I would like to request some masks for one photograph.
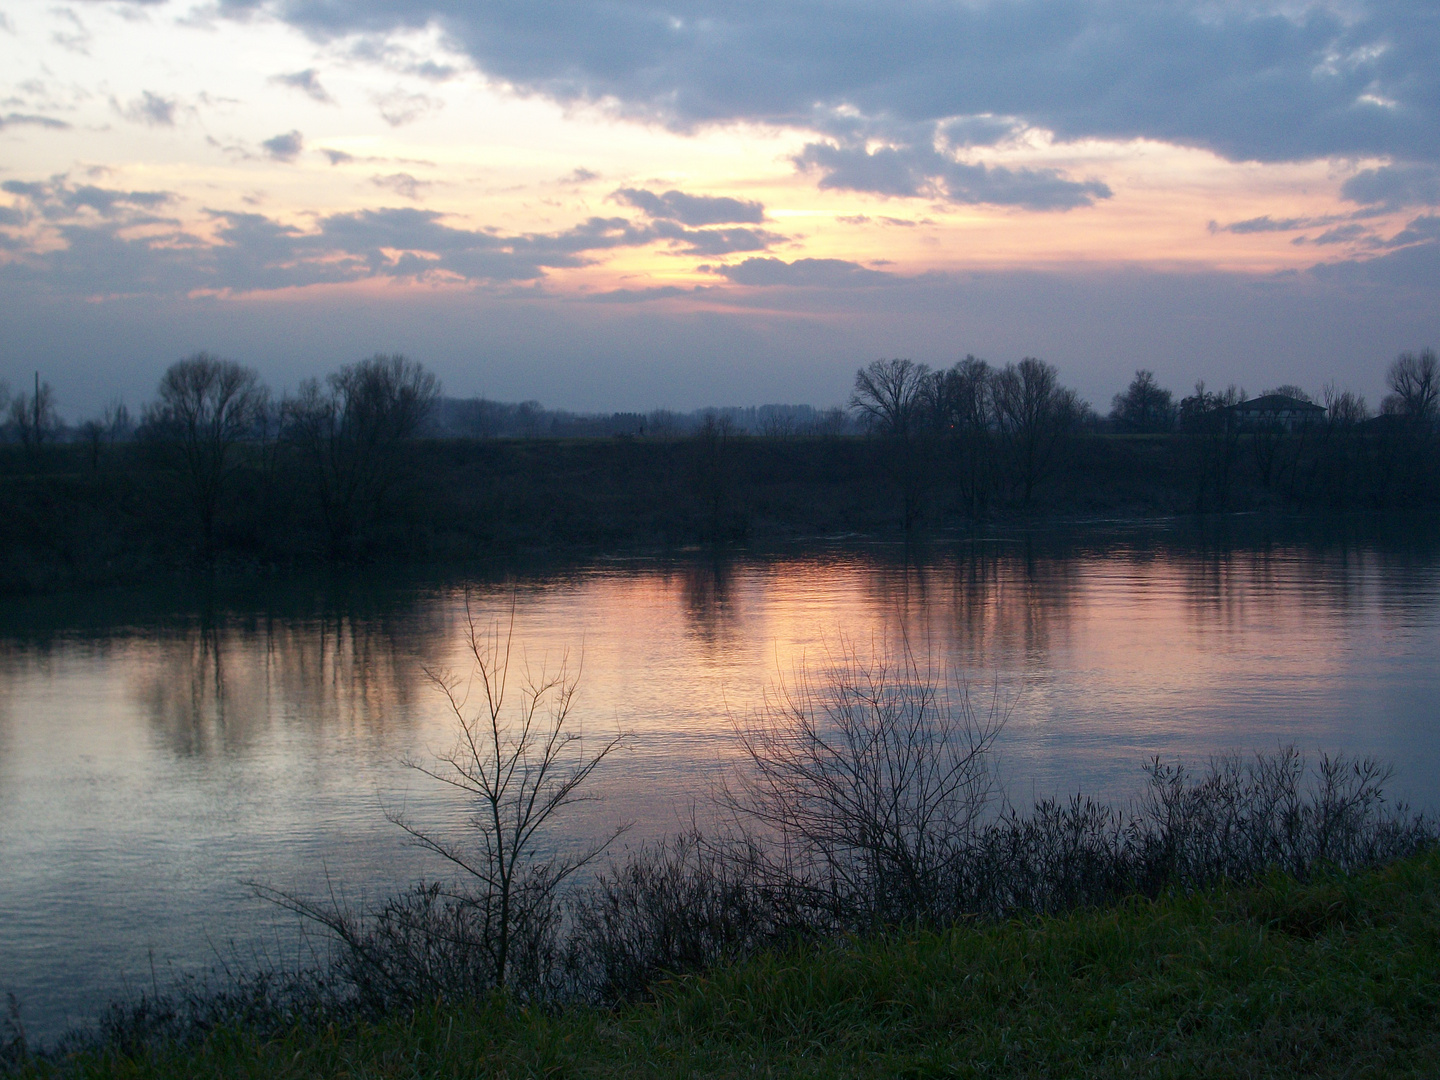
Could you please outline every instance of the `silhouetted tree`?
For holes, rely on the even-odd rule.
[[[1319,426],[1310,487],[1311,494],[1334,508],[1344,508],[1362,482],[1365,440],[1362,435],[1361,426],[1370,414],[1364,397],[1330,382],[1323,387],[1323,400],[1326,411],[1325,423]]]
[[[132,429],[129,411],[118,398],[110,400],[100,418],[87,420],[79,428],[80,437],[87,450],[91,468],[99,470],[102,448],[128,436]]]
[[[1391,365],[1387,373],[1387,382],[1392,392],[1382,402],[1382,412],[1387,418],[1379,432],[1374,449],[1377,456],[1374,488],[1379,506],[1396,500],[1407,506],[1425,499],[1435,491],[1437,481],[1435,432],[1440,420],[1440,373],[1435,352],[1428,348],[1418,353],[1402,353]]]
[[[1115,395],[1112,401],[1111,419],[1119,431],[1139,433],[1167,432],[1173,430],[1176,418],[1176,411],[1170,391],[1160,387],[1150,370],[1141,369],[1136,371],[1135,378],[1124,393]]]
[[[910,532],[918,518],[928,472],[927,454],[921,442],[929,430],[926,423],[927,405],[931,395],[931,377],[927,366],[904,359],[876,360],[857,372],[850,405],[870,432],[879,437],[882,466],[901,493],[905,531]]]
[[[979,514],[994,483],[994,451],[992,371],[985,361],[969,355],[949,369],[929,376],[926,396],[931,425],[943,436],[953,464],[956,482],[962,505],[971,517]]]
[[[871,430],[887,435],[904,437],[911,433],[919,421],[929,372],[927,365],[918,365],[907,359],[876,360],[866,368],[857,371],[850,406]]]
[[[438,380],[420,364],[398,355],[378,355],[346,367],[328,377],[324,387],[314,378],[302,383],[297,397],[285,403],[285,433],[310,467],[332,558],[344,557],[363,519],[375,513],[398,475],[397,444],[414,437],[437,402],[440,391]]]
[[[1433,426],[1440,412],[1440,373],[1435,352],[1427,348],[1418,353],[1403,353],[1392,363],[1387,373],[1387,382],[1392,392],[1383,402],[1383,410],[1386,414],[1399,416],[1416,429],[1426,429]]]
[[[22,444],[29,450],[36,451],[47,441],[52,441],[60,431],[53,390],[48,383],[41,383],[37,372],[33,396],[21,393],[10,402],[10,419]]]
[[[158,388],[158,401],[147,409],[144,426],[149,439],[182,482],[198,520],[203,550],[208,559],[214,552],[214,526],[223,491],[235,463],[235,445],[255,433],[264,420],[269,397],[256,372],[237,363],[202,352],[176,362],[163,375]]]
[[[1039,360],[1027,357],[1018,364],[1008,365],[994,376],[993,389],[997,426],[1008,453],[1013,485],[1020,489],[1023,503],[1028,504],[1034,489],[1054,469],[1059,445],[1076,428],[1086,408],[1074,390],[1059,386],[1056,368]]]
[[[1323,398],[1326,410],[1326,425],[1332,428],[1347,428],[1360,424],[1370,417],[1370,412],[1364,397],[1349,390],[1342,390],[1332,381],[1323,388]]]
[[[1194,393],[1180,401],[1179,419],[1182,430],[1196,437],[1197,461],[1194,470],[1196,481],[1195,510],[1223,510],[1228,502],[1239,450],[1239,426],[1234,415],[1234,407],[1245,395],[1232,384],[1222,393],[1208,392],[1202,379],[1196,383]]]

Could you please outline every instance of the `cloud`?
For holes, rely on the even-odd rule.
[[[0,130],[15,126],[33,126],[55,130],[68,130],[72,127],[69,123],[56,119],[38,115],[11,112],[0,117]]]
[[[961,117],[939,124],[938,133],[948,145],[964,148],[993,146],[1015,135],[1024,126],[1013,118],[1003,118],[987,115]]]
[[[1323,245],[1352,242],[1365,238],[1374,239],[1374,235],[1367,226],[1357,223],[1352,223],[1332,228],[1318,236],[1311,242],[1318,245]]]
[[[619,289],[590,295],[585,298],[593,302],[628,304],[691,296],[711,291],[710,287],[702,286],[694,286],[689,289],[677,286],[660,286],[641,289]]]
[[[431,182],[420,180],[408,173],[401,172],[382,176],[375,176],[371,178],[371,183],[376,186],[393,192],[411,200],[419,199],[423,189],[432,186]]]
[[[1405,164],[1365,170],[1348,179],[1341,187],[1342,198],[1367,205],[1380,204],[1394,208],[1409,206],[1440,205],[1440,167],[1428,164]]]
[[[692,195],[674,189],[658,195],[646,189],[621,188],[611,194],[613,199],[641,210],[653,219],[676,221],[689,226],[700,226],[735,223],[763,223],[764,209],[760,202],[726,197]]]
[[[340,150],[328,148],[322,148],[319,152],[327,157],[332,166],[351,163],[357,160],[355,156],[347,152]]]
[[[429,112],[437,111],[443,107],[443,101],[424,94],[408,92],[399,87],[384,94],[374,96],[373,100],[384,120],[393,127],[403,126],[414,121]]]
[[[173,193],[164,191],[127,191],[86,184],[75,185],[62,175],[49,180],[36,182],[6,181],[0,184],[0,189],[21,199],[37,214],[48,221],[69,218],[84,209],[109,219],[126,217],[132,225],[136,214],[147,214],[177,199]]]
[[[600,174],[587,168],[577,167],[568,175],[560,179],[560,183],[573,184],[579,184],[588,182],[599,178]]]
[[[764,219],[764,207],[759,202],[726,197],[695,195],[672,189],[659,195],[647,189],[619,188],[609,196],[616,201],[640,209],[652,223],[645,230],[655,238],[670,241],[672,247],[687,254],[718,256],[735,253],[767,250],[771,245],[785,241],[787,237],[769,230],[748,227],[702,228],[696,227],[736,223],[761,223]]]
[[[88,29],[72,9],[61,7],[51,8],[51,14],[67,24],[65,29],[53,31],[51,40],[65,49],[84,55],[89,55],[88,51],[91,35]]]
[[[303,135],[297,130],[293,130],[287,133],[279,134],[262,142],[261,146],[267,156],[274,160],[286,163],[293,162],[299,155],[303,149]]]
[[[297,72],[272,76],[270,82],[299,90],[317,102],[328,104],[335,104],[334,98],[325,89],[319,80],[317,71],[311,68]]]
[[[721,3],[709,0],[568,0],[564,5],[508,0],[473,5],[444,0],[360,0],[341,5],[280,0],[267,10],[318,37],[349,38],[434,26],[488,76],[517,90],[567,102],[588,102],[682,128],[746,121],[808,127],[822,133],[836,117],[862,116],[892,134],[927,127],[932,142],[954,146],[985,145],[1004,137],[1007,127],[1053,132],[1058,139],[1154,140],[1209,149],[1232,161],[1288,161],[1385,156],[1399,162],[1440,163],[1440,25],[1429,0],[1375,0],[1365,3],[1180,0],[997,0],[985,3],[782,0]],[[257,4],[235,0],[221,10],[246,18]]]
[[[789,263],[776,258],[751,257],[736,265],[711,267],[711,271],[739,285],[764,287],[785,286],[836,288],[889,283],[897,279],[891,274],[868,269],[855,262],[836,259],[802,258]]]
[[[1287,232],[1328,225],[1342,219],[1336,216],[1310,217],[1298,217],[1275,219],[1268,215],[1222,225],[1213,220],[1209,222],[1208,229],[1212,234],[1223,232],[1241,235],[1276,232]]]
[[[1428,241],[1440,241],[1440,216],[1428,215],[1414,218],[1405,228],[1387,241],[1387,246],[1394,247]]]
[[[719,256],[733,253],[766,250],[772,245],[787,240],[785,236],[767,230],[747,228],[707,229],[693,230],[684,228],[670,222],[658,222],[651,230],[656,237],[671,240],[673,244],[688,254]]]
[[[619,217],[592,217],[558,232],[505,235],[497,230],[464,228],[440,213],[416,208],[378,208],[323,216],[305,229],[252,212],[209,211],[209,229],[197,229],[156,217],[152,211],[175,198],[168,192],[123,191],[76,184],[62,177],[40,182],[5,181],[0,189],[18,198],[12,224],[44,226],[16,240],[22,260],[0,265],[0,276],[19,277],[59,294],[111,294],[119,281],[132,293],[183,294],[197,291],[257,291],[376,278],[459,281],[495,284],[538,281],[552,269],[584,267],[612,249],[667,243],[677,251],[712,254],[762,250],[777,237],[751,228],[689,230],[675,222],[638,223]],[[407,188],[406,174],[374,178],[390,190]],[[138,224],[165,225],[139,234],[127,231]]]
[[[141,96],[122,106],[112,98],[112,105],[129,121],[155,127],[174,127],[178,102],[174,99],[164,97],[147,90]]]
[[[457,66],[425,57],[412,49],[388,39],[383,35],[363,34],[350,42],[347,51],[348,55],[355,60],[377,64],[399,74],[414,76],[433,82],[444,82],[458,75]]]
[[[1111,188],[1098,180],[1072,181],[1055,169],[1015,169],[956,161],[928,146],[845,147],[829,143],[808,143],[793,160],[800,169],[820,173],[820,188],[851,190],[896,197],[931,197],[961,204],[1015,205],[1034,210],[1066,210],[1092,205],[1095,200],[1111,198]]]

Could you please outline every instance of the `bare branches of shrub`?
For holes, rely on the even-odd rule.
[[[454,717],[455,744],[434,762],[406,761],[407,766],[458,791],[473,811],[461,835],[448,836],[393,810],[386,815],[420,845],[441,857],[460,872],[456,885],[422,884],[370,911],[355,910],[333,897],[321,903],[261,885],[258,894],[322,926],[342,948],[338,966],[368,1009],[443,997],[474,997],[502,988],[527,997],[546,996],[557,987],[562,886],[609,847],[628,826],[619,825],[597,841],[572,849],[549,834],[553,819],[566,809],[595,797],[583,789],[595,770],[627,740],[622,732],[588,745],[571,715],[580,677],[564,656],[557,667],[524,668],[517,692],[512,685],[514,609],[506,625],[477,626],[467,602],[468,645],[473,667],[466,678],[442,671],[427,671]]]
[[[1003,722],[996,697],[987,716],[976,714],[964,681],[942,679],[927,660],[923,666],[906,643],[898,652],[862,657],[852,645],[843,645],[819,684],[806,669],[768,691],[758,716],[738,727],[737,737],[751,768],[724,800],[738,820],[760,828],[758,873],[843,924],[885,923],[929,916],[945,882],[954,876],[995,790],[988,755]]]

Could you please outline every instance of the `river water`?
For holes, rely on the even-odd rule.
[[[247,881],[362,901],[441,869],[386,817],[397,812],[436,832],[462,828],[467,808],[412,767],[451,747],[455,728],[434,677],[469,675],[468,627],[513,626],[512,682],[566,664],[579,681],[573,719],[594,739],[622,730],[630,739],[594,779],[597,796],[565,820],[570,836],[593,836],[618,819],[635,822],[627,842],[662,834],[705,812],[712,785],[738,763],[733,727],[763,709],[767,688],[903,649],[968,686],[974,703],[1006,714],[995,765],[1012,803],[1080,790],[1118,801],[1137,793],[1152,755],[1202,764],[1213,754],[1299,748],[1379,756],[1398,767],[1392,790],[1418,806],[1440,810],[1440,546],[1423,531],[1335,536],[1272,522],[1201,532],[1184,524],[1009,535],[915,547],[835,543],[764,553],[695,552],[403,579],[362,576],[163,588],[0,603],[0,992],[15,992],[29,1035],[46,1039],[93,1017],[104,1000],[228,960],[292,947],[294,921],[253,896]]]

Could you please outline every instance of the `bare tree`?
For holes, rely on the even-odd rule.
[[[1364,396],[1348,390],[1342,390],[1333,381],[1326,384],[1323,389],[1323,399],[1326,410],[1326,423],[1333,428],[1346,428],[1358,425],[1370,417],[1370,412]]]
[[[202,352],[173,363],[163,376],[158,387],[158,402],[146,409],[145,432],[163,452],[184,484],[199,521],[203,549],[207,557],[213,553],[215,519],[227,483],[235,465],[237,444],[254,434],[264,418],[270,397],[254,369]]]
[[[994,399],[997,425],[1008,449],[1014,483],[1021,489],[1023,502],[1028,503],[1036,485],[1046,478],[1055,467],[1059,445],[1076,427],[1085,408],[1075,392],[1058,384],[1058,373],[1054,367],[1034,358],[1025,358],[1017,365],[1008,365],[994,376]]]
[[[43,443],[54,439],[59,429],[59,422],[55,404],[55,396],[50,384],[41,382],[37,372],[33,395],[20,394],[10,402],[10,419],[23,445],[32,452],[38,450]]]
[[[314,379],[302,383],[298,396],[284,403],[286,437],[297,447],[310,466],[332,557],[342,558],[362,522],[376,512],[399,474],[396,446],[415,435],[432,411],[441,393],[437,379],[417,362],[398,356],[378,356],[347,366],[329,377],[324,387]]]
[[[737,731],[752,771],[725,799],[741,820],[754,822],[762,832],[750,849],[770,865],[760,875],[808,895],[808,904],[844,924],[923,918],[940,898],[945,880],[954,874],[993,791],[986,755],[1004,720],[995,705],[984,718],[975,714],[964,681],[943,682],[927,662],[923,668],[907,644],[897,655],[882,652],[866,660],[846,646],[819,687],[803,669],[767,694],[760,715]]]
[[[553,923],[557,890],[567,879],[598,857],[629,826],[619,825],[600,840],[572,853],[537,858],[537,844],[552,819],[562,810],[595,797],[581,790],[594,771],[627,740],[619,732],[588,748],[570,715],[579,679],[564,657],[556,670],[526,671],[517,703],[508,702],[513,645],[514,607],[504,629],[497,623],[484,631],[474,622],[467,603],[468,641],[473,667],[467,680],[442,672],[426,671],[445,697],[456,724],[457,744],[434,765],[409,761],[409,766],[460,791],[475,807],[471,831],[462,842],[445,838],[394,813],[390,817],[420,844],[464,871],[474,888],[464,892],[464,901],[480,915],[494,986],[505,987],[516,940],[534,945],[534,935],[545,933]]]
[[[1402,353],[1391,365],[1387,373],[1387,383],[1392,391],[1383,404],[1383,412],[1400,416],[1417,428],[1427,428],[1433,425],[1440,414],[1440,372],[1435,351],[1427,348],[1418,353]]]
[[[871,429],[890,436],[907,437],[919,421],[924,389],[929,371],[926,365],[917,365],[907,359],[876,360],[867,367],[857,371],[850,406]]]
[[[961,499],[969,514],[978,516],[994,481],[993,372],[987,363],[970,354],[949,369],[932,375],[927,384],[927,400],[935,428],[944,435],[952,456]]]
[[[932,430],[929,424],[933,398],[930,372],[926,365],[918,365],[907,359],[873,361],[868,367],[857,371],[850,406],[870,432],[880,438],[878,449],[881,466],[901,493],[904,525],[907,534],[916,523],[930,474],[927,464],[927,449],[921,442]]]
[[[1151,371],[1139,368],[1126,391],[1113,397],[1110,417],[1120,431],[1140,433],[1167,432],[1174,428],[1177,413],[1170,391],[1160,387]]]
[[[425,669],[444,696],[455,721],[456,743],[432,763],[406,760],[405,765],[458,791],[474,811],[463,834],[445,835],[392,810],[386,816],[424,848],[442,857],[462,874],[457,884],[421,884],[368,912],[354,909],[334,895],[316,901],[260,883],[251,883],[258,895],[325,927],[342,947],[338,965],[363,1004],[379,1014],[395,1004],[411,1007],[441,997],[475,997],[503,988],[534,999],[554,995],[560,962],[561,888],[579,871],[594,862],[629,826],[622,823],[595,842],[568,851],[549,840],[548,827],[563,810],[596,798],[583,790],[595,770],[629,738],[621,732],[587,746],[571,715],[580,675],[563,656],[557,669],[526,670],[517,698],[510,696],[515,619],[513,602],[507,624],[476,625],[467,598],[466,609],[472,668],[467,677]]]
[[[111,444],[129,438],[133,433],[134,425],[129,409],[119,397],[111,399],[104,409],[101,419],[105,439]]]

